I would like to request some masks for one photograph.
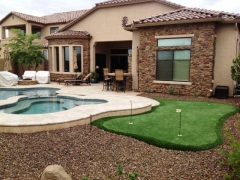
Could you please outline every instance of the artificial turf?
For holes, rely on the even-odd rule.
[[[153,108],[150,112],[138,115],[119,117],[111,117],[98,120],[93,122],[92,125],[95,125],[102,129],[119,134],[121,134],[132,137],[156,146],[169,149],[195,151],[210,149],[219,145],[223,142],[223,137],[221,131],[224,121],[237,112],[238,109],[234,106],[225,104],[209,102],[188,101],[172,100],[161,100],[157,99],[160,103],[160,105]],[[176,109],[181,109],[181,114],[176,112]],[[181,120],[181,130],[180,127],[180,118]],[[130,121],[134,124],[129,124]]]

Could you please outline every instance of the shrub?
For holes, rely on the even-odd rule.
[[[119,177],[120,180],[123,174],[123,169],[122,164],[119,163],[117,166],[118,170],[117,168],[117,173]],[[135,172],[130,172],[128,175],[129,180],[136,180],[138,176],[139,175]],[[80,180],[90,180],[86,177],[84,177]],[[112,179],[106,179],[109,180],[117,180],[114,178]]]
[[[138,174],[134,172],[130,172],[128,178],[129,176],[129,180],[136,180],[138,175]]]
[[[168,93],[171,95],[175,94],[174,93],[174,88],[171,86],[169,86],[168,89]]]
[[[238,83],[239,85],[240,83],[240,56],[236,57],[235,59],[233,59],[232,63],[233,61],[233,65],[231,67],[231,75],[232,79]]]
[[[222,162],[222,164],[229,166],[232,172],[229,174],[224,174],[224,178],[227,179],[236,179],[234,178],[240,179],[240,141],[237,140],[231,133],[230,129],[228,128],[226,132],[226,136],[230,143],[230,148],[228,151],[221,149],[220,148],[220,153],[226,158],[226,162]],[[240,134],[240,121],[238,121],[238,127],[239,131],[238,131]]]

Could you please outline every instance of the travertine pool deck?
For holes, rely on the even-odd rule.
[[[13,133],[30,133],[42,131],[46,131],[65,128],[71,127],[79,125],[88,124],[92,121],[105,117],[114,116],[118,116],[127,115],[131,114],[131,104],[132,106],[132,114],[137,114],[145,112],[150,111],[152,106],[156,106],[160,104],[157,101],[147,98],[139,96],[137,92],[130,91],[122,92],[118,92],[102,90],[102,83],[92,84],[91,86],[84,84],[77,86],[72,85],[68,86],[60,85],[56,83],[52,82],[50,84],[24,85],[19,85],[8,88],[10,88],[51,87],[61,89],[56,92],[60,95],[75,97],[85,99],[98,99],[107,100],[107,103],[86,105],[78,106],[68,110],[54,113],[43,114],[29,115],[23,115],[0,113],[0,132]],[[12,97],[6,100],[0,100],[0,105],[2,105],[16,102],[19,98],[25,96],[19,96],[17,97]]]

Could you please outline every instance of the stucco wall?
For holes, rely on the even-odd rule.
[[[24,20],[15,15],[13,15],[8,18],[3,22],[2,22],[1,26],[3,27],[14,26],[25,25],[27,22]]]
[[[0,58],[0,71],[3,71],[4,70],[4,66],[5,60]]]
[[[129,23],[141,17],[151,16],[152,15],[170,11],[175,9],[174,8],[155,2],[147,2],[138,4],[128,5],[98,9],[68,29],[75,30],[86,30],[91,34],[92,38],[90,43],[91,51],[90,49],[91,69],[93,70],[95,66],[95,50],[94,45],[96,42],[117,41],[127,41],[132,40],[132,33],[124,30],[122,27],[122,18],[127,15]]]
[[[217,24],[216,39],[216,51],[214,69],[214,90],[217,85],[229,86],[229,95],[232,96],[233,94],[233,81],[231,78],[231,71],[232,61],[237,55],[237,50],[236,43],[237,43],[236,39],[236,35],[238,35],[236,28],[234,24]]]
[[[41,38],[39,39],[33,40],[36,42],[42,44],[44,44],[48,42],[45,38],[46,36],[50,34],[50,27],[59,27],[59,29],[63,28],[66,24],[61,24],[45,25],[33,23],[28,22],[22,19],[15,15],[12,15],[3,22],[2,21],[1,28],[0,26],[2,32],[1,33],[3,39],[1,39],[0,45],[2,45],[2,46],[9,43],[9,38],[6,39],[5,36],[5,31],[4,27],[6,27],[10,28],[10,27],[14,28],[21,27],[25,27],[26,29],[26,33],[28,34],[32,34],[32,26],[37,26],[41,28]],[[0,50],[0,58],[3,57],[3,50]],[[9,32],[9,37],[12,37],[13,35],[10,30]]]
[[[139,29],[140,33],[139,61],[139,90],[142,91],[158,92],[163,93],[169,93],[167,89],[171,86],[174,90],[175,94],[188,95],[209,96],[209,89],[212,89],[213,70],[215,37],[215,23],[198,23],[194,24],[172,25],[165,26],[161,26],[144,28]],[[157,50],[163,50],[180,49],[191,49],[190,79],[189,84],[178,82],[177,83],[172,81],[166,82],[156,81],[156,54]],[[183,35],[186,34],[192,34],[192,45],[187,47],[157,47],[157,41],[156,36],[179,35]]]
[[[138,90],[138,77],[139,71],[138,67],[139,63],[139,54],[138,50],[140,46],[140,32],[138,31],[134,31],[132,35],[132,40],[133,38],[132,45],[132,89],[134,90]]]

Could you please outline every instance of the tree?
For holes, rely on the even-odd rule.
[[[233,66],[231,66],[231,75],[232,79],[238,83],[239,85],[240,83],[240,56],[236,57],[236,59],[233,59]]]
[[[44,57],[42,51],[41,53],[41,49],[44,47],[33,40],[37,39],[39,39],[38,38],[40,34],[39,33],[35,34],[26,35],[19,29],[12,29],[10,30],[14,35],[15,36],[11,38],[9,43],[11,60],[14,62],[16,62],[21,65],[23,72],[24,70],[23,65],[26,65],[27,69],[28,68],[33,65],[34,67],[35,65],[35,70],[37,69],[38,65],[43,63]]]

